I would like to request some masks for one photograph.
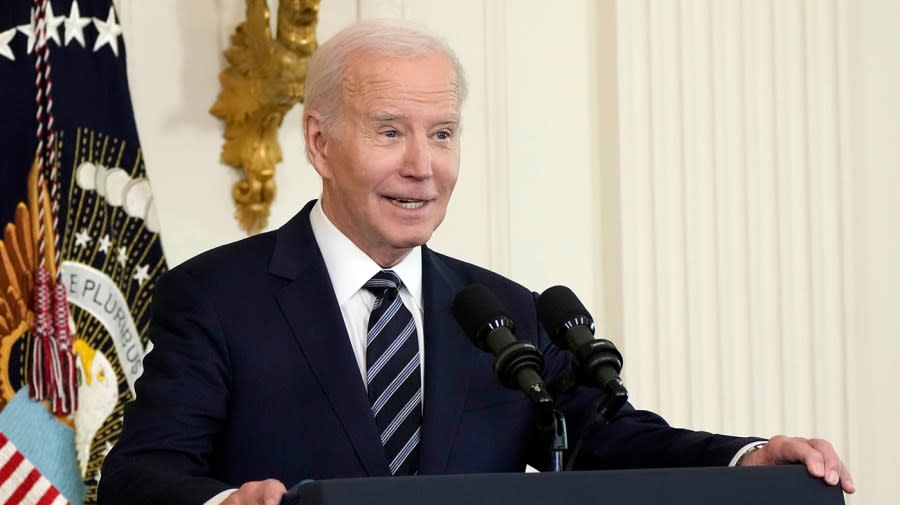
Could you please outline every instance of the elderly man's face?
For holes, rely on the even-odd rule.
[[[320,138],[322,155],[315,164],[323,179],[323,209],[334,224],[359,247],[384,268],[397,264],[413,247],[426,243],[443,219],[458,176],[460,115],[455,70],[446,55],[435,52],[412,58],[394,58],[361,53],[352,57],[343,87],[341,111],[332,132],[324,129]]]

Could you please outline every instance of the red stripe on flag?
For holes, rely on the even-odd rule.
[[[6,503],[6,505],[13,505],[22,503],[26,495],[42,475],[33,467],[32,469],[24,480],[10,497]]]
[[[51,485],[44,494],[41,498],[35,505],[50,505],[60,494],[56,487]]]
[[[19,466],[25,458],[20,452],[16,451],[13,454],[0,469],[0,483],[5,482]]]
[[[4,433],[0,432],[0,447],[1,447],[7,443],[8,442],[9,442],[8,438],[6,437]]]

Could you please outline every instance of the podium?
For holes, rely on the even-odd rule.
[[[516,474],[482,474],[323,480],[306,482],[298,487],[296,498],[281,503],[292,505],[567,505],[571,504],[666,505],[844,505],[843,494],[839,486],[829,486],[820,479],[812,478],[802,465],[761,467],[724,467]]]

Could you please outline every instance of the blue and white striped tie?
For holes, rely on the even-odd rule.
[[[420,438],[422,393],[420,374],[420,359],[416,326],[411,313],[403,304],[398,294],[402,282],[392,270],[382,270],[363,286],[377,297],[369,319],[366,356],[368,394],[392,475],[413,475],[418,471],[418,447]]]

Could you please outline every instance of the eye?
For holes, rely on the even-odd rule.
[[[442,131],[438,131],[435,135],[437,139],[442,140],[449,140],[452,136],[451,132],[446,130],[440,130]]]
[[[395,138],[399,136],[399,132],[397,130],[393,129],[389,129],[382,132],[382,135],[389,138]]]

